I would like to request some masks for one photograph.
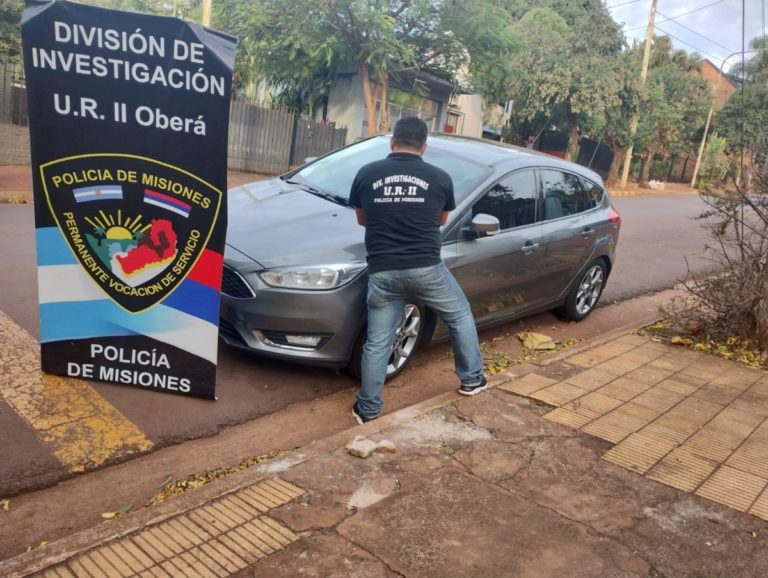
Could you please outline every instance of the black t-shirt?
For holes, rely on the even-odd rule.
[[[367,164],[358,171],[351,188],[350,201],[353,206],[364,210],[366,221],[365,243],[368,255],[367,259],[370,272],[424,267],[439,264],[441,243],[439,218],[441,213],[456,208],[451,177],[443,170],[422,160],[419,155],[407,153],[392,153],[385,159]]]

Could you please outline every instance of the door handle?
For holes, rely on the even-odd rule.
[[[586,227],[588,228],[583,229],[581,233],[582,238],[586,239],[594,235],[595,231],[590,227]]]
[[[532,243],[529,241],[523,245],[521,249],[524,254],[528,255],[532,253],[533,251],[539,247],[539,243]]]

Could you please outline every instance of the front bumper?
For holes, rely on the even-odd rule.
[[[262,355],[296,363],[328,367],[345,367],[348,363],[355,344],[365,323],[366,313],[366,287],[365,274],[338,289],[327,291],[303,291],[278,289],[266,286],[253,287],[253,296],[234,297],[222,292],[220,316],[220,337],[227,344]],[[291,344],[285,336],[320,336],[319,344],[316,348]]]

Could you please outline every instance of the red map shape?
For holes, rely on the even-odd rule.
[[[177,236],[173,229],[170,221],[166,219],[152,219],[149,234],[140,240],[138,246],[130,251],[124,256],[117,255],[116,259],[125,273],[131,274],[148,266],[162,262],[172,257],[176,251]]]

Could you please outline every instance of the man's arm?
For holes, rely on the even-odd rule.
[[[450,211],[442,211],[439,216],[439,222],[441,226],[445,224],[447,221],[448,216]],[[358,218],[358,223],[359,221],[359,216]]]
[[[356,215],[358,224],[365,227],[366,225],[366,221],[364,209],[360,208],[355,208]],[[446,219],[447,217],[447,212],[446,214]]]

